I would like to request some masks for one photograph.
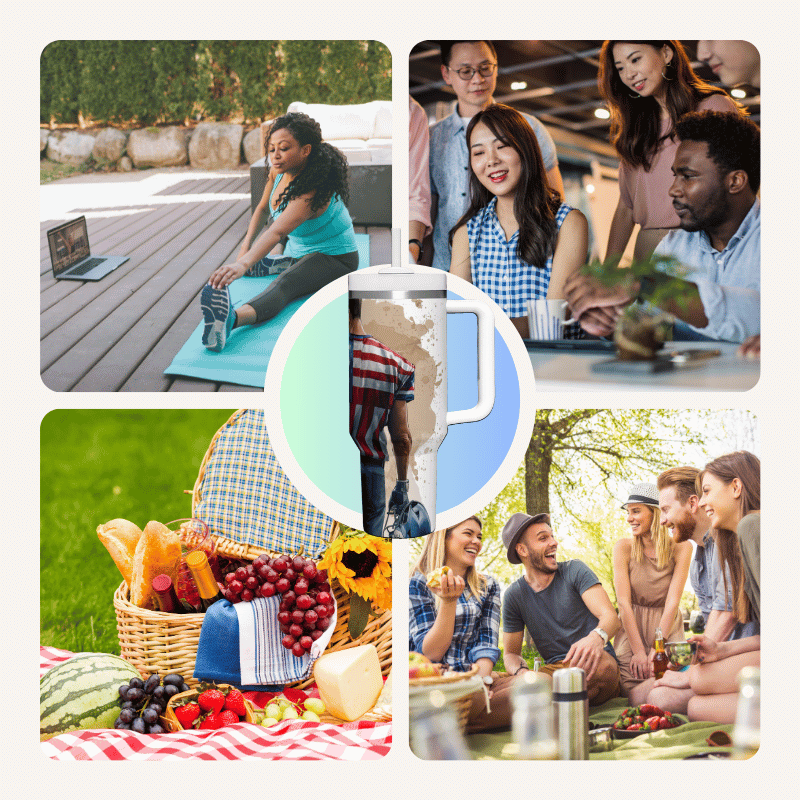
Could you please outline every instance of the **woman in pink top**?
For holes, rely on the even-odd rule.
[[[600,90],[611,111],[611,138],[620,158],[619,182],[620,198],[611,226],[606,256],[623,254],[636,223],[641,226],[635,247],[635,258],[645,258],[650,255],[668,230],[679,227],[679,220],[673,208],[668,192],[673,180],[671,169],[678,144],[674,131],[675,122],[687,112],[707,109],[725,112],[741,111],[740,107],[722,90],[704,82],[693,71],[685,50],[679,40],[665,41],[605,41],[601,49],[599,81]]]

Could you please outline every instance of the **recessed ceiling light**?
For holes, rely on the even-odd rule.
[[[741,89],[736,89],[736,88],[731,90],[731,95],[736,98],[743,99],[747,96],[745,91]]]
[[[607,119],[610,117],[610,113],[607,108],[603,107],[595,108],[594,114],[597,118],[602,119]]]
[[[523,81],[516,81],[511,83],[510,88],[515,91],[523,90],[527,88],[527,82]]]

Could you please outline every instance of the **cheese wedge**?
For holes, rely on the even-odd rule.
[[[355,720],[373,707],[383,687],[379,657],[374,645],[368,644],[322,655],[315,663],[313,671],[318,690],[328,712],[337,718],[347,721]]]

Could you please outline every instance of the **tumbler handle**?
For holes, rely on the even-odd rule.
[[[478,401],[474,408],[447,412],[446,419],[446,426],[455,424],[483,420],[491,411],[495,401],[494,324],[493,312],[490,307],[481,301],[463,300],[446,300],[446,313],[474,313],[477,318],[478,360]]]

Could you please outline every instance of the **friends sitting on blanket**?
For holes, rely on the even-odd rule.
[[[506,590],[503,603],[503,626],[504,662],[509,674],[516,675],[529,668],[521,655],[524,632],[526,628],[545,663],[539,673],[550,677],[557,670],[567,667],[582,668],[586,674],[589,705],[597,706],[618,695],[620,673],[614,649],[608,640],[618,632],[620,622],[608,596],[594,573],[580,560],[556,561],[557,546],[547,513],[532,516],[516,512],[507,522],[501,535],[510,563],[524,565],[524,574]]]
[[[409,583],[409,650],[423,654],[432,661],[444,664],[450,671],[467,672],[477,663],[478,671],[489,691],[491,713],[487,713],[483,691],[473,694],[466,730],[472,732],[508,727],[512,718],[511,689],[515,681],[514,676],[492,672],[500,653],[499,641],[501,594],[499,583],[493,577],[479,573],[476,564],[482,545],[482,522],[474,516],[444,531],[438,531],[427,536],[420,558],[412,570]]]
[[[641,483],[633,486],[627,501],[622,507],[626,512],[632,535],[617,542],[613,549],[613,577],[617,603],[622,626],[613,642],[620,668],[621,687],[631,706],[644,703],[653,685],[652,662],[656,629],[661,629],[666,641],[684,641],[683,619],[679,605],[689,571],[692,552],[691,543],[671,538],[661,518],[658,487],[651,483]]]
[[[689,638],[698,645],[695,662],[686,672],[668,673],[655,683],[647,701],[660,706],[686,712],[692,721],[733,722],[737,703],[737,677],[743,666],[760,666],[760,460],[750,452],[738,451],[715,459],[697,476],[695,493],[686,499],[690,507],[697,506],[710,522],[715,564],[702,565],[706,572],[713,566],[712,581],[723,586],[720,593],[725,608],[726,596],[732,598],[733,617],[727,626],[723,618],[708,625],[703,635]],[[733,623],[748,624],[750,628],[737,638]],[[687,531],[698,524],[687,516],[681,526]],[[672,498],[663,488],[660,497],[663,506]],[[693,582],[699,571],[693,568]],[[675,518],[675,512],[668,512],[669,518]],[[708,547],[702,556],[708,559]]]
[[[270,168],[263,195],[253,215],[236,261],[216,268],[201,293],[201,306],[204,318],[203,345],[212,350],[221,352],[234,328],[263,322],[272,318],[294,300],[317,291],[332,281],[358,269],[358,255],[353,225],[346,206],[349,199],[346,158],[338,149],[322,140],[320,125],[306,114],[291,112],[276,119],[266,135],[266,146]],[[258,277],[280,273],[265,291],[237,309],[232,309],[229,286],[233,281],[246,275]],[[273,221],[253,243],[265,213]],[[281,254],[280,247],[286,237],[288,242]]]

